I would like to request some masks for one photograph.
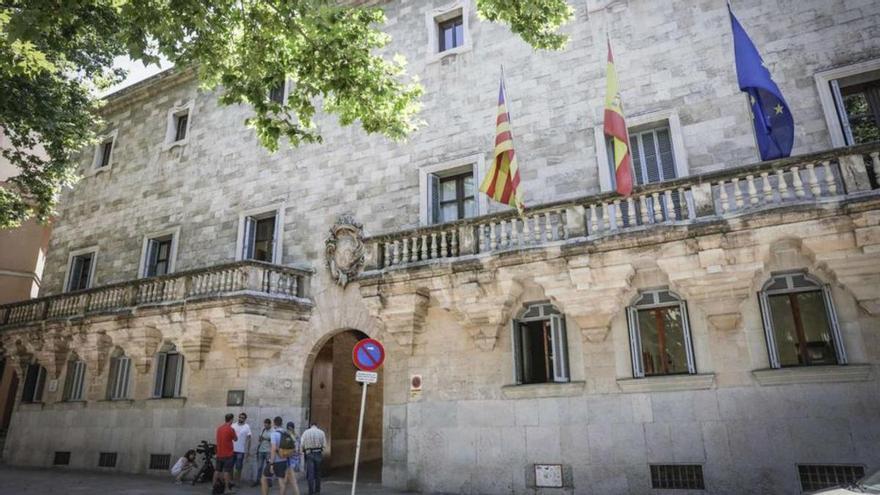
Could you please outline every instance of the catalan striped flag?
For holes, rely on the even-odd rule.
[[[500,86],[496,123],[496,133],[494,153],[494,160],[479,189],[497,202],[516,207],[521,215],[524,207],[520,185],[520,177],[514,149],[510,123],[510,117],[506,104],[506,98],[503,77]]]
[[[616,181],[616,188],[618,193],[624,196],[631,195],[633,183],[633,171],[627,129],[624,118],[617,76],[610,41],[608,43],[607,74],[606,99],[604,113],[604,134],[610,138],[612,142]]]

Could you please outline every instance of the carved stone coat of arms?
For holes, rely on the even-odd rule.
[[[326,263],[332,277],[340,286],[345,287],[350,280],[358,275],[363,268],[365,257],[365,250],[363,240],[363,226],[350,215],[341,215],[330,229],[330,237],[326,240],[325,247]]]

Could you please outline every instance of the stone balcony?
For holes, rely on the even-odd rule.
[[[704,306],[710,322],[718,329],[731,329],[741,324],[738,305],[753,292],[754,276],[770,265],[754,257],[778,246],[780,236],[786,236],[801,254],[831,272],[854,293],[861,306],[871,314],[880,314],[880,296],[875,289],[880,280],[880,220],[880,142],[717,171],[635,188],[630,198],[605,193],[527,208],[521,217],[511,210],[458,221],[366,238],[367,263],[360,279],[361,293],[371,311],[403,345],[411,345],[414,333],[421,332],[429,303],[455,312],[482,348],[492,349],[498,334],[507,323],[525,281],[537,282],[545,296],[560,302],[567,300],[583,314],[573,314],[587,340],[606,335],[610,319],[624,307],[634,274],[650,263],[661,275],[659,279]],[[805,240],[808,234],[831,236],[825,229],[849,235],[852,251],[829,253],[827,262],[810,244],[821,240]],[[781,233],[758,238],[757,231],[772,227]],[[751,235],[750,248],[735,245]]]
[[[103,314],[135,313],[140,309],[158,306],[172,306],[237,297],[247,297],[311,305],[307,294],[310,272],[256,261],[241,261],[155,277],[141,279],[23,301],[0,306],[0,326],[20,326],[44,321],[76,319]]]

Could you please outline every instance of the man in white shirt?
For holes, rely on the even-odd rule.
[[[245,460],[249,454],[251,443],[251,430],[249,426],[246,422],[247,418],[247,413],[241,412],[238,418],[238,422],[234,423],[232,427],[238,438],[233,442],[234,458],[234,471],[233,475],[234,483],[237,484],[240,482],[241,474]]]
[[[318,427],[317,423],[312,422],[310,428],[304,431],[301,438],[301,446],[305,459],[306,476],[308,484],[309,495],[315,495],[321,492],[320,477],[320,465],[322,461],[322,453],[326,443],[325,433]]]

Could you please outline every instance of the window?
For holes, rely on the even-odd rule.
[[[183,355],[179,354],[173,345],[167,345],[166,350],[157,353],[154,360],[155,366],[155,376],[153,396],[156,398],[169,398],[180,397],[184,367],[184,360]]]
[[[68,451],[55,451],[53,459],[53,465],[59,466],[60,465],[69,465],[70,461],[71,453]]]
[[[846,486],[864,477],[865,473],[864,466],[856,465],[798,465],[798,473],[803,492],[812,492],[834,487]]]
[[[434,202],[432,223],[442,223],[466,218],[474,216],[476,210],[474,190],[474,178],[473,171],[445,177],[434,175],[430,176],[432,191],[432,198]]]
[[[630,141],[632,162],[635,175],[635,185],[641,185],[675,179],[677,175],[669,127],[661,127],[642,131],[630,131]],[[606,139],[606,148],[612,183],[612,187],[616,189],[616,184],[614,150],[610,139]]]
[[[171,454],[150,454],[149,469],[152,470],[167,470],[170,468]]]
[[[117,461],[117,452],[100,452],[99,457],[98,466],[111,468],[116,467]]]
[[[548,303],[536,303],[528,306],[520,316],[512,321],[512,334],[515,380],[519,384],[558,382],[569,382],[567,346],[567,337],[564,316],[554,307]]]
[[[95,146],[94,155],[92,162],[92,168],[93,172],[109,169],[112,164],[113,152],[115,145],[115,141],[117,134],[117,130],[113,130],[112,132],[98,137],[98,144]]]
[[[269,100],[280,105],[284,105],[286,98],[287,93],[286,88],[286,81],[282,81],[270,89],[268,96]]]
[[[124,356],[121,349],[117,349],[110,361],[107,395],[107,399],[112,400],[129,399],[129,390],[131,363],[130,357]]]
[[[145,275],[148,277],[163,275],[169,273],[171,254],[172,240],[172,236],[169,235],[158,238],[149,240],[148,243],[146,271]]]
[[[439,51],[442,52],[464,45],[464,30],[462,17],[460,15],[451,19],[439,23],[438,26]]]
[[[817,365],[845,364],[846,358],[842,345],[835,311],[829,288],[803,272],[775,274],[765,285],[759,296],[770,358],[771,368]]]
[[[880,70],[869,72],[830,81],[831,89],[839,119],[847,145],[863,144],[880,140]]]
[[[703,474],[701,465],[650,465],[652,489],[659,489],[705,490]]]
[[[165,145],[166,149],[179,145],[185,144],[188,141],[190,124],[193,111],[193,102],[191,101],[182,105],[171,108],[168,112],[168,121],[166,131]]]
[[[652,290],[642,292],[638,300],[627,309],[633,372],[635,378],[650,376],[695,373],[694,359],[687,314],[686,304],[669,290]]]
[[[280,263],[282,259],[282,247],[280,241],[283,230],[283,215],[284,205],[280,204],[271,209],[256,210],[252,213],[246,213],[240,216],[240,229],[237,260],[254,260],[272,263]]]
[[[67,371],[62,399],[65,401],[74,401],[83,400],[83,396],[85,377],[86,363],[75,358],[67,363]]]
[[[22,402],[29,403],[41,402],[42,400],[46,377],[46,369],[37,363],[33,363],[28,366],[26,373],[22,398]]]
[[[484,154],[476,154],[447,162],[420,167],[420,222],[424,225],[436,224],[474,217],[486,212],[488,208],[487,196],[477,193],[478,181],[483,177]]]
[[[66,290],[69,292],[73,291],[86,289],[91,287],[96,254],[95,252],[83,252],[78,254],[71,254]]]

